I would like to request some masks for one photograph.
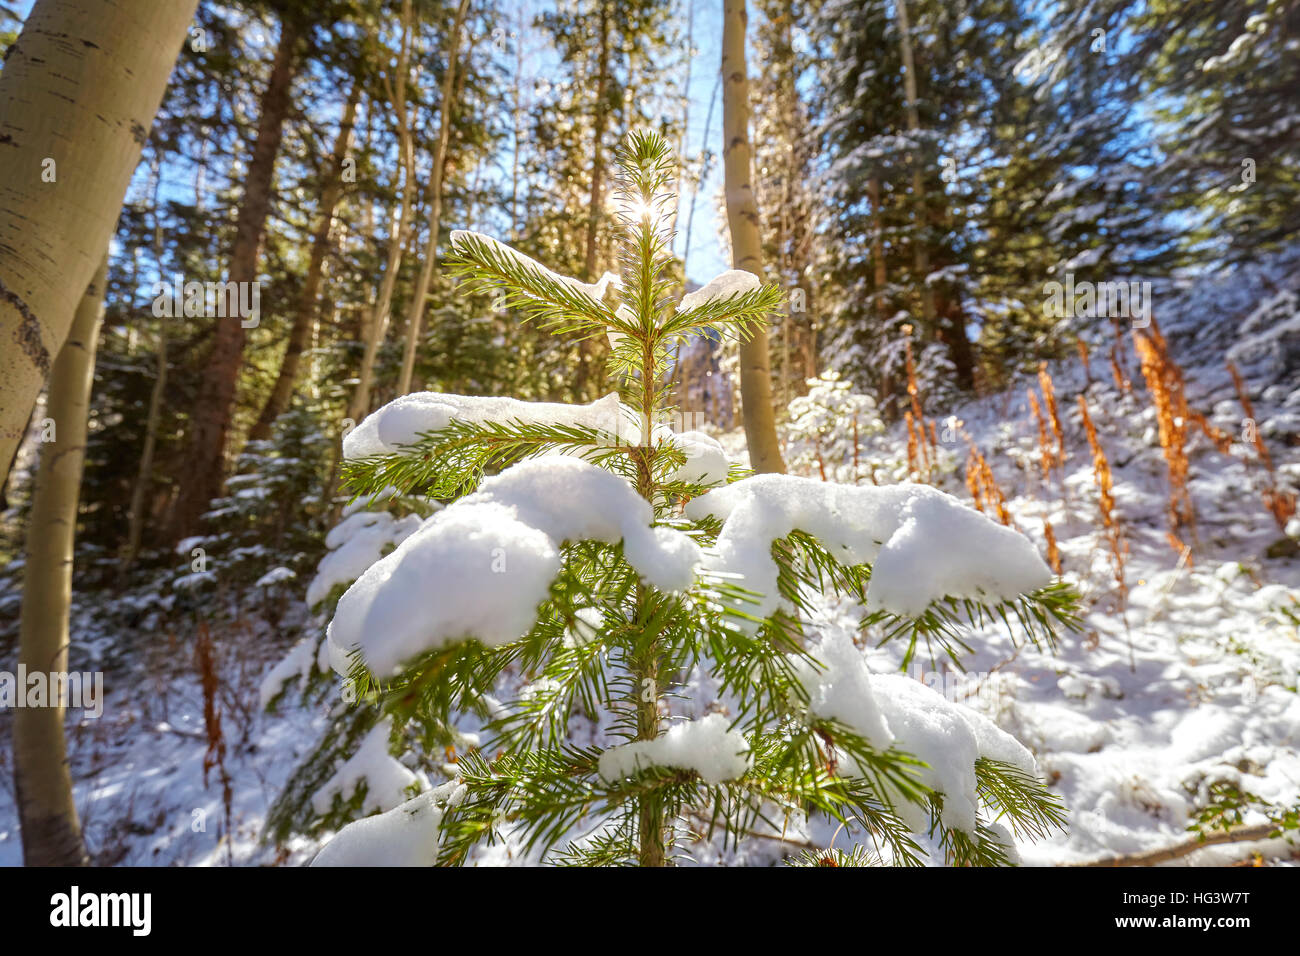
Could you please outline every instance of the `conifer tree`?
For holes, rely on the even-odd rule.
[[[730,271],[673,303],[670,154],[661,136],[637,131],[617,153],[621,267],[617,281],[592,285],[559,275],[485,235],[454,232],[452,266],[468,284],[503,288],[514,307],[548,330],[611,337],[610,372],[624,390],[585,406],[423,393],[402,397],[367,418],[345,441],[347,485],[358,495],[417,494],[449,503],[358,576],[338,600],[322,649],[301,659],[328,659],[362,709],[383,714],[344,773],[356,804],[371,803],[358,782],[389,797],[421,782],[391,753],[467,741],[457,723],[478,720],[483,732],[448,772],[449,782],[342,830],[317,857],[317,864],[463,864],[477,844],[508,838],[555,863],[665,865],[684,850],[683,835],[691,826],[732,846],[753,832],[779,833],[785,820],[819,817],[871,829],[884,860],[917,864],[930,850],[963,865],[1013,862],[1012,836],[1038,836],[1063,822],[1062,810],[1037,781],[1029,752],[986,720],[901,675],[872,675],[848,638],[804,635],[797,622],[824,590],[864,601],[863,636],[907,642],[908,654],[960,653],[966,626],[1005,621],[1036,642],[1073,622],[1073,595],[1052,578],[1031,543],[934,489],[919,486],[853,487],[783,475],[743,476],[707,435],[671,431],[664,373],[676,341],[691,335],[748,336],[780,305],[781,294],[749,273]],[[686,699],[692,675],[709,675],[717,700]],[[587,719],[586,743],[570,736],[572,722]]]

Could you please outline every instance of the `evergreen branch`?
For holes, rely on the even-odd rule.
[[[709,301],[693,308],[675,312],[658,330],[666,341],[710,332],[737,337],[745,341],[759,328],[769,323],[771,315],[781,307],[785,298],[775,285],[769,284],[756,289]]]
[[[1066,582],[1058,580],[1044,587],[1024,595],[990,604],[970,598],[944,597],[933,602],[921,614],[908,617],[880,608],[865,617],[860,625],[863,630],[877,626],[883,632],[876,646],[881,646],[891,640],[905,638],[908,643],[902,665],[905,670],[910,664],[922,639],[933,664],[935,643],[961,669],[960,654],[972,651],[963,634],[966,628],[980,628],[999,620],[1014,640],[1019,635],[1037,647],[1042,642],[1054,649],[1057,635],[1061,630],[1077,630],[1080,625],[1078,595]]]
[[[453,499],[473,491],[489,471],[499,471],[519,461],[550,452],[573,454],[628,477],[633,466],[627,461],[629,449],[614,434],[583,426],[526,423],[521,421],[491,422],[452,421],[440,431],[422,434],[416,442],[404,446],[397,454],[349,461],[343,465],[343,487],[353,492],[354,500],[394,486],[407,494],[417,490],[434,499]]]
[[[508,291],[506,307],[520,310],[541,328],[557,332],[578,332],[586,335],[603,334],[609,327],[629,334],[635,330],[605,305],[583,291],[575,280],[569,280],[501,244],[470,233],[459,235],[446,260],[451,276],[467,278],[472,286],[500,287]]]
[[[1039,780],[1010,764],[980,757],[975,764],[978,793],[983,802],[994,814],[994,822],[1005,819],[1012,833],[1019,838],[1044,839],[1054,830],[1066,832],[1066,811],[1059,798],[1049,792]]]
[[[793,867],[878,867],[884,865],[884,859],[878,854],[872,852],[861,846],[856,846],[846,850],[831,848],[820,850],[805,849],[797,856],[789,858],[785,861],[785,865]]]

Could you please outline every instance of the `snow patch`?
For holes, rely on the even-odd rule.
[[[761,280],[751,272],[740,270],[727,270],[712,279],[699,289],[683,296],[677,308],[678,313],[693,310],[720,300],[743,294],[761,288]]]
[[[391,810],[407,800],[409,787],[421,785],[420,778],[394,758],[389,751],[389,742],[392,731],[391,719],[384,718],[366,735],[357,751],[341,766],[312,797],[313,808],[321,817],[328,813],[336,795],[346,802],[352,798],[362,783],[367,786],[362,813],[372,813]]]
[[[649,767],[668,767],[695,771],[706,783],[714,785],[743,776],[751,766],[748,744],[743,734],[729,729],[727,719],[720,714],[714,713],[697,720],[688,720],[675,724],[663,735],[651,741],[636,741],[611,748],[602,753],[599,762],[599,776],[610,782],[626,779]]]
[[[706,557],[706,569],[738,577],[735,583],[760,595],[757,606],[739,602],[736,608],[758,618],[767,618],[784,605],[777,588],[778,568],[770,553],[771,543],[797,530],[813,535],[844,564],[873,564],[867,605],[913,616],[941,597],[1010,599],[1050,583],[1051,573],[1031,542],[1021,534],[996,523],[944,493],[924,485],[848,486],[788,475],[758,475],[710,492],[687,503],[686,514],[695,521],[711,514],[725,521],[712,553]],[[756,633],[760,621],[744,621],[741,626]]]
[[[349,460],[396,454],[402,446],[417,442],[422,434],[439,432],[455,421],[467,423],[519,423],[527,425],[590,428],[625,437],[629,444],[636,444],[640,439],[622,409],[616,392],[585,405],[523,401],[505,397],[481,397],[431,392],[420,392],[400,397],[376,410],[346,436],[343,443],[344,456]]]
[[[447,810],[463,800],[466,789],[463,784],[453,781],[414,798],[387,812],[356,821],[343,828],[320,852],[312,862],[311,866],[352,867],[374,866],[393,867],[430,867],[436,862],[442,820]]]
[[[410,658],[450,642],[472,638],[492,647],[526,636],[561,564],[559,548],[564,541],[593,540],[612,544],[623,541],[625,557],[650,585],[669,592],[690,588],[702,556],[697,544],[678,530],[652,526],[653,508],[620,477],[574,457],[549,457],[523,462],[484,482],[479,490],[434,515],[391,553],[368,568],[341,598],[328,631],[337,670],[350,649],[359,647],[368,666],[380,676],[394,673]]]

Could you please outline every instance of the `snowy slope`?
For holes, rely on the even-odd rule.
[[[1166,542],[1167,485],[1152,412],[1131,352],[1124,357],[1137,389],[1127,396],[1114,386],[1104,348],[1097,347],[1087,376],[1078,357],[1051,366],[1069,451],[1063,475],[1045,483],[1038,472],[1037,435],[1024,393],[1034,379],[955,409],[926,409],[933,419],[955,414],[992,464],[1016,524],[1042,547],[1042,516],[1055,527],[1067,576],[1084,593],[1087,612],[1082,633],[1067,635],[1056,649],[1016,647],[997,627],[974,634],[964,676],[945,663],[922,660],[910,672],[986,716],[1027,746],[1070,813],[1070,833],[1017,848],[1025,863],[1048,866],[1161,847],[1180,841],[1213,782],[1227,781],[1279,805],[1300,803],[1300,633],[1284,612],[1300,594],[1300,560],[1275,546],[1282,536],[1259,500],[1261,470],[1240,438],[1227,457],[1200,434],[1191,440],[1191,494],[1197,510],[1197,544],[1188,564]],[[253,617],[239,633],[217,636],[229,698],[223,707],[236,839],[228,852],[219,839],[223,811],[219,773],[204,774],[203,698],[189,657],[153,633],[149,642],[102,627],[94,606],[79,607],[73,667],[104,666],[109,699],[101,721],[69,719],[69,744],[77,794],[90,848],[100,862],[127,865],[303,864],[314,856],[320,843],[301,839],[281,851],[258,840],[265,814],[288,774],[316,739],[325,713],[286,702],[275,716],[259,712],[257,687],[287,649],[287,634],[306,622],[300,606],[276,629]],[[1300,475],[1300,391],[1292,334],[1300,276],[1293,263],[1276,262],[1158,297],[1156,315],[1187,378],[1189,402],[1230,435],[1241,436],[1242,414],[1223,360],[1230,349],[1250,383],[1260,427],[1281,473]],[[1115,496],[1129,546],[1127,609],[1121,616],[1097,514],[1096,488],[1075,398],[1089,380],[1087,402],[1114,472]],[[725,850],[705,837],[683,846],[698,863],[767,864],[806,846],[847,846],[870,838],[793,820],[786,830]],[[5,720],[0,716],[0,866],[21,862]],[[808,630],[839,645],[855,635],[852,610],[831,602]],[[1295,850],[1276,844],[1211,848],[1188,860],[1218,863],[1260,851],[1268,860],[1287,860]],[[507,841],[479,851],[472,861],[484,866],[529,860]],[[868,648],[868,667],[877,674],[899,671],[902,647]],[[697,673],[691,695],[709,700],[710,678]],[[720,436],[734,459],[744,436],[735,432]],[[579,744],[594,738],[600,730],[574,722]],[[966,499],[959,475],[950,475],[944,488]],[[892,457],[901,457],[906,435],[894,429]],[[726,704],[719,701],[683,715],[700,717]],[[952,449],[956,461],[965,457],[964,442]]]

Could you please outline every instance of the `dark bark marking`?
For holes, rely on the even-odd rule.
[[[0,281],[0,299],[11,303],[18,312],[22,320],[14,332],[15,341],[35,367],[40,371],[42,377],[48,376],[51,365],[50,355],[43,342],[39,320],[23,300]]]

